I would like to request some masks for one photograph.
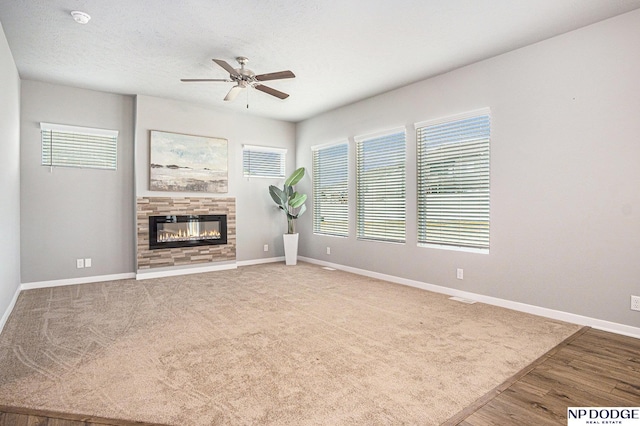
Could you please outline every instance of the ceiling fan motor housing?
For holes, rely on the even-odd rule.
[[[248,58],[244,57],[237,57],[236,59],[240,65],[240,68],[236,68],[237,75],[230,74],[231,79],[239,83],[241,82],[252,83],[256,83],[255,77],[255,73],[251,70],[245,68],[246,63],[248,63]]]

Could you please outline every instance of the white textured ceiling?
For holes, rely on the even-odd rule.
[[[0,18],[21,78],[125,94],[141,94],[188,101],[282,120],[299,121],[324,111],[368,97],[639,8],[639,0],[235,0],[0,0]],[[234,102],[222,102],[232,83],[182,83],[179,78],[227,78],[228,74],[212,62],[212,58],[223,59],[236,67],[235,56],[247,56],[250,60],[248,67],[259,74],[290,69],[296,74],[296,79],[267,82],[269,86],[291,94],[287,100],[281,100],[254,90],[248,94],[249,110],[245,110],[248,96],[241,94]],[[71,10],[84,11],[93,17],[87,25],[76,24],[70,15]]]

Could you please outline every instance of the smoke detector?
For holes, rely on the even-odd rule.
[[[72,10],[71,15],[76,22],[80,24],[87,24],[91,18],[87,13],[79,11],[73,11]]]

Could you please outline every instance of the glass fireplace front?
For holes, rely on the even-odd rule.
[[[173,215],[169,216],[149,216],[149,248],[153,249],[187,247],[206,245],[214,245],[227,244],[227,226],[226,215]]]

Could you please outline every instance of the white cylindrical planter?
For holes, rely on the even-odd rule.
[[[297,265],[298,241],[298,233],[293,234],[283,234],[284,247],[285,255],[285,261],[286,265]]]

